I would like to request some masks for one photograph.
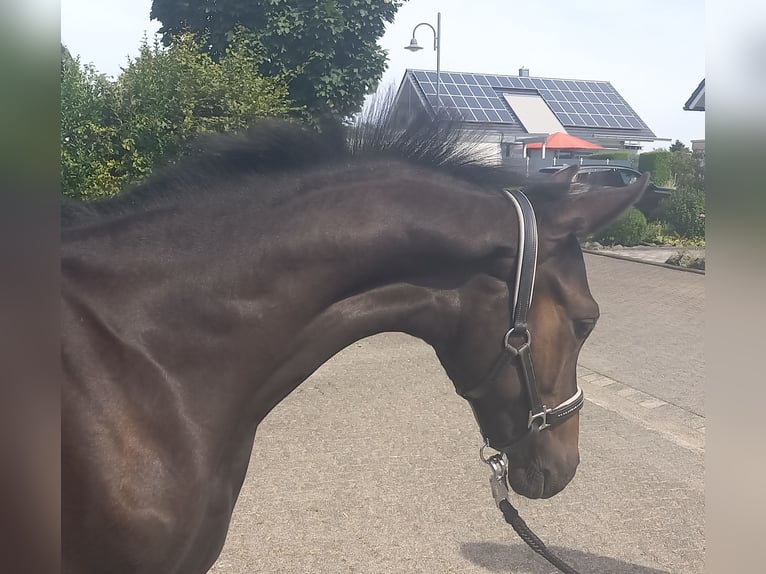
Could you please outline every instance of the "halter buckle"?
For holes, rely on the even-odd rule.
[[[540,424],[537,428],[538,431],[541,431],[551,426],[547,421],[547,416],[553,410],[543,406],[541,411],[537,413],[529,412],[528,427],[530,429],[532,429],[534,421],[538,419],[540,420]]]

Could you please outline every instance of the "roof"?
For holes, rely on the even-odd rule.
[[[705,111],[705,79],[703,79],[686,102],[683,109],[689,111]]]
[[[527,94],[539,96],[545,103],[568,133],[586,137],[593,137],[594,133],[614,135],[625,139],[644,140],[653,140],[657,137],[608,81],[578,80],[455,72],[441,71],[440,96],[442,107],[458,114],[462,121],[475,124],[489,124],[516,128],[523,133],[532,133],[522,123],[504,94]],[[424,106],[433,113],[436,102],[436,75],[435,71],[407,69],[402,83],[410,82],[415,88]]]
[[[556,132],[548,136],[545,143],[547,149],[572,150],[599,149],[604,149],[599,145],[573,136],[566,133]],[[527,149],[540,149],[542,146],[542,142],[534,142],[526,145]]]

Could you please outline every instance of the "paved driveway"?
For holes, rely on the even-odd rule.
[[[491,498],[486,467],[478,460],[479,433],[468,405],[455,394],[429,346],[402,335],[386,334],[354,344],[325,365],[272,412],[258,430],[249,473],[237,505],[224,552],[212,572],[233,574],[256,573],[548,573],[554,570],[523,545],[502,519]],[[588,399],[581,418],[581,465],[570,487],[549,501],[530,501],[515,497],[523,517],[551,548],[584,573],[639,574],[703,572],[704,562],[704,430],[704,419],[629,384],[656,391],[657,396],[696,407],[691,398],[673,388],[684,375],[692,385],[702,366],[685,358],[694,375],[669,352],[655,353],[615,342],[601,332],[584,352],[580,374]],[[689,274],[639,264],[588,256],[590,279],[605,318],[596,330],[631,337],[640,348],[646,341],[630,329],[626,315],[645,322],[652,308],[626,299],[611,302],[621,290],[610,288],[612,277],[635,286],[642,280],[677,298],[685,288],[693,295],[699,287],[686,285]],[[669,414],[687,413],[697,422],[680,426],[667,423]],[[698,337],[693,329],[684,327],[674,337]],[[657,362],[646,367],[636,352]],[[671,273],[666,279],[651,278],[656,271]],[[672,344],[688,348],[682,339]]]
[[[705,276],[698,274],[595,255],[585,254],[591,292],[600,305],[601,320],[581,353],[579,363],[700,416],[704,416],[704,294]]]

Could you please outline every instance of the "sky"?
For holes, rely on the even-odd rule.
[[[659,138],[679,139],[689,147],[691,140],[705,138],[705,113],[683,111],[683,105],[705,75],[705,4],[703,0],[643,0],[639,2],[594,2],[586,0],[540,0],[521,2],[514,0],[410,0],[401,7],[379,44],[388,51],[389,62],[380,87],[399,84],[406,68],[435,69],[436,55],[433,49],[433,34],[424,26],[418,29],[417,40],[426,49],[413,53],[402,48],[409,43],[414,26],[424,21],[436,26],[436,12],[441,12],[442,28],[441,67],[443,71],[472,72],[516,75],[520,67],[528,67],[531,76],[609,81]],[[61,24],[62,42],[85,62],[93,63],[97,70],[112,76],[117,76],[129,56],[135,56],[144,33],[151,39],[161,24],[149,19],[151,0],[61,0]],[[661,141],[643,146],[645,150],[668,146],[672,142]]]

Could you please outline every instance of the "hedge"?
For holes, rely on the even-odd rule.
[[[629,161],[635,158],[636,154],[637,153],[623,150],[612,150],[608,151],[596,152],[584,158],[586,160],[606,160]]]
[[[671,180],[672,174],[671,170],[672,160],[672,153],[666,150],[659,150],[651,152],[639,154],[638,171],[643,172],[651,172],[652,180],[659,185],[667,185]]]

